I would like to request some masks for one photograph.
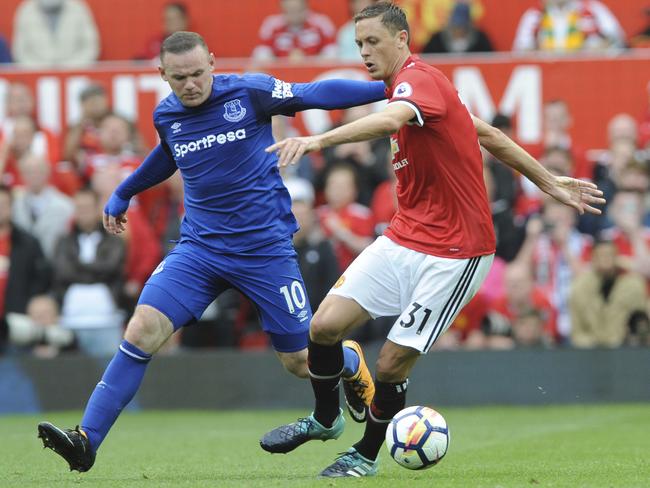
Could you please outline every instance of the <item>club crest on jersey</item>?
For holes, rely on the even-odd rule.
[[[225,111],[223,115],[226,120],[230,122],[237,122],[241,120],[245,117],[246,113],[246,108],[241,105],[241,101],[239,99],[235,99],[224,104]]]
[[[398,142],[395,138],[391,137],[390,140],[391,149],[391,153],[394,159],[395,154],[396,154],[400,151],[399,147]]]
[[[408,82],[403,82],[399,84],[398,84],[394,91],[394,96],[397,97],[408,97],[413,94],[413,90],[411,86]]]

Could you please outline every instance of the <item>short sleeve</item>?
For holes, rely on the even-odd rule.
[[[405,68],[397,77],[392,97],[388,103],[404,103],[408,105],[415,111],[418,126],[423,126],[426,120],[437,121],[445,116],[447,109],[446,103],[441,92],[436,83],[435,79],[428,73],[422,70]]]

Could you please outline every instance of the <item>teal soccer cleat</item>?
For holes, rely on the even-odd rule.
[[[341,453],[335,462],[329,466],[320,473],[320,477],[358,477],[373,476],[377,473],[378,467],[378,461],[372,461],[364,457],[357,452],[355,448],[350,448],[347,452]]]
[[[337,439],[343,432],[345,425],[345,420],[341,409],[331,428],[326,428],[313,418],[313,413],[308,417],[299,419],[295,422],[281,426],[265,434],[260,441],[260,445],[265,450],[272,453],[288,453],[309,440],[320,440],[324,441],[332,439]]]

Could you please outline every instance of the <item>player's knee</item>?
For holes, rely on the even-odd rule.
[[[332,319],[330,314],[326,311],[319,311],[313,316],[310,326],[310,336],[313,341],[319,344],[330,345],[334,344],[342,339],[342,333]]]
[[[134,314],[128,324],[125,335],[125,339],[130,343],[147,353],[151,354],[157,351],[174,331],[170,321],[160,312],[150,307],[142,306],[138,306]]]

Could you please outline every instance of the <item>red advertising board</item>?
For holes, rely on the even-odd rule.
[[[606,123],[616,114],[626,112],[637,118],[646,113],[649,105],[650,53],[646,51],[629,52],[619,57],[524,57],[516,58],[506,54],[487,58],[476,57],[443,61],[435,57],[435,63],[456,85],[461,97],[476,115],[489,120],[497,110],[515,116],[518,140],[525,144],[538,143],[541,133],[541,110],[544,102],[553,99],[566,99],[573,116],[573,137],[584,147],[603,147],[606,143]],[[5,91],[10,82],[19,81],[29,84],[36,94],[38,111],[37,117],[40,124],[57,132],[79,116],[78,95],[87,82],[94,80],[104,84],[110,93],[114,110],[134,120],[150,143],[156,141],[150,116],[157,102],[169,93],[169,87],[159,78],[155,67],[121,63],[100,65],[91,71],[63,71],[33,72],[0,70],[0,118],[4,115]],[[306,82],[325,77],[366,78],[365,69],[357,65],[310,64],[301,66],[276,64],[265,66],[264,70],[286,81]],[[298,125],[309,133],[326,129],[329,115],[320,111],[311,111],[298,116]],[[240,72],[247,70],[249,66],[235,63],[218,65],[219,71]]]

